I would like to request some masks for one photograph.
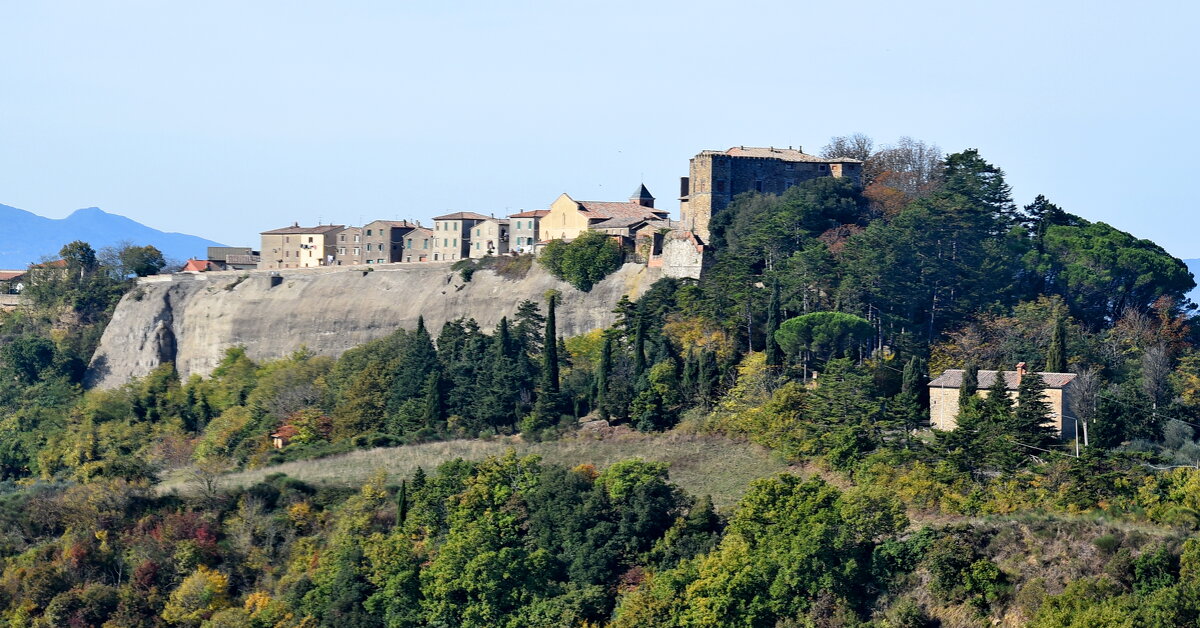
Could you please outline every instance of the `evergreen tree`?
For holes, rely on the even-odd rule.
[[[558,294],[550,291],[547,295],[547,310],[543,341],[541,379],[538,396],[532,412],[522,423],[522,432],[534,436],[540,431],[556,424],[561,414],[563,406],[560,389],[560,375],[559,348],[556,327],[556,305]]]
[[[402,480],[397,494],[397,515],[396,522],[397,526],[402,525],[407,518],[408,510],[407,481]]]
[[[1053,444],[1056,435],[1055,428],[1051,423],[1052,417],[1051,408],[1044,398],[1046,387],[1043,379],[1039,373],[1030,372],[1023,375],[1018,387],[1017,405],[1013,414],[1011,433],[1019,442],[1036,447],[1047,447]]]
[[[400,354],[394,378],[389,409],[394,412],[404,401],[417,397],[422,393],[427,377],[437,366],[438,356],[431,337],[427,330],[422,315],[418,320],[416,330],[407,337]]]
[[[977,398],[976,393],[978,389],[978,375],[979,369],[977,364],[972,361],[968,363],[964,371],[959,391],[959,407],[961,412],[962,408],[974,402]]]
[[[431,372],[427,378],[424,390],[424,401],[425,399],[423,421],[425,426],[430,427],[435,427],[444,419],[444,413],[440,377],[437,372]]]
[[[1055,308],[1053,325],[1049,344],[1047,348],[1045,372],[1058,373],[1065,372],[1067,359],[1066,346],[1066,321],[1061,307]]]
[[[427,482],[427,478],[426,473],[421,466],[418,466],[414,473],[412,481],[412,486],[414,491],[419,491],[423,489]]]
[[[601,418],[606,420],[610,417],[608,397],[609,380],[612,373],[613,351],[613,336],[606,333],[595,378],[595,386],[596,394],[595,405],[599,412]]]
[[[634,374],[635,378],[640,378],[646,371],[645,343],[646,339],[645,328],[645,317],[639,312],[637,315],[635,338],[633,347],[634,351]]]
[[[781,302],[779,280],[772,280],[772,288],[771,297],[768,308],[767,322],[764,332],[765,341],[766,363],[769,367],[781,367],[784,361],[784,354],[775,336],[781,322]]]

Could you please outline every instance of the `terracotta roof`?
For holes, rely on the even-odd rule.
[[[500,225],[508,225],[510,221],[506,218],[489,218],[486,222],[494,222]]]
[[[456,212],[454,213],[434,217],[433,220],[486,220],[491,217],[472,212]]]
[[[584,213],[591,219],[633,218],[660,219],[669,215],[669,211],[660,209],[649,208],[636,203],[626,202],[576,201]]]
[[[62,259],[32,265],[31,268],[66,268],[68,265],[67,261]]]
[[[0,270],[0,281],[6,281],[22,277],[26,274],[26,271],[8,271]]]
[[[219,267],[213,261],[192,259],[187,261],[181,272],[200,272],[214,270],[219,270]]]
[[[829,159],[807,154],[797,150],[770,147],[769,148],[737,146],[724,151],[705,150],[700,154],[719,155],[725,155],[737,157],[760,158],[766,158],[792,162],[821,163],[863,163],[859,160],[848,158],[833,158]]]
[[[366,224],[370,225],[379,224],[394,228],[416,228],[417,224],[404,220],[395,221],[393,220],[376,220]]]
[[[427,228],[421,227],[417,227],[412,230],[409,234],[411,236],[416,233],[419,237],[429,237],[433,235],[433,230]]]
[[[963,375],[965,371],[961,369],[950,369],[943,372],[943,374],[929,383],[929,387],[948,388],[959,388],[962,384]],[[1046,387],[1052,389],[1063,388],[1077,376],[1073,373],[1062,373],[1040,372]],[[989,389],[994,383],[998,371],[992,370],[979,370],[978,375],[978,389]],[[1016,371],[1002,371],[1007,390],[1018,390],[1018,375]]]
[[[288,425],[284,425],[278,429],[275,433],[271,434],[271,437],[285,438],[289,439],[294,437],[299,433],[299,429],[289,424]]]
[[[260,232],[261,235],[304,234],[324,234],[345,229],[345,225],[322,225],[314,227],[305,227],[293,226]]]
[[[508,218],[540,218],[549,214],[551,210],[528,210],[530,211],[525,211],[515,214],[509,215]]]

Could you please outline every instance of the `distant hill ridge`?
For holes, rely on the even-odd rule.
[[[109,213],[95,207],[80,209],[63,219],[52,219],[0,203],[0,269],[22,269],[46,256],[55,256],[64,244],[77,240],[84,240],[96,249],[128,241],[136,245],[154,245],[168,258],[182,261],[192,257],[205,257],[209,246],[222,246],[217,242],[191,235],[157,230],[120,215]]]

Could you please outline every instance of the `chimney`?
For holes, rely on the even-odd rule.
[[[1018,388],[1021,383],[1023,377],[1026,373],[1026,362],[1020,362],[1016,365],[1017,383]]]

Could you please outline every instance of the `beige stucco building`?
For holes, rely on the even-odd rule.
[[[489,216],[471,212],[456,212],[455,213],[434,217],[434,249],[432,261],[451,261],[463,259],[469,257],[472,229],[476,224],[488,220]]]
[[[961,369],[951,369],[943,372],[940,376],[929,383],[931,428],[947,431],[956,429],[959,406],[959,392],[965,371]],[[1072,373],[1062,373],[1040,372],[1045,386],[1044,399],[1051,408],[1053,426],[1062,439],[1075,438],[1075,417],[1070,405],[1070,389],[1077,376]],[[999,373],[1004,379],[1009,396],[1015,401],[1021,379],[1026,373],[1022,362],[1016,366],[1018,370],[1008,371],[980,370],[978,374],[978,383],[976,394],[982,397],[987,396]]]
[[[333,265],[336,259],[336,235],[345,229],[343,225],[324,225],[313,227],[301,227],[296,222],[290,227],[261,232],[261,260],[258,268],[268,269],[304,268]]]
[[[491,255],[501,255],[509,253],[510,237],[510,220],[504,219],[491,218],[472,226],[471,243],[469,258],[480,258]]]
[[[609,225],[614,225],[618,222],[632,223],[639,220],[666,220],[670,212],[654,208],[654,199],[643,185],[627,202],[577,201],[565,193],[561,195],[552,203],[546,216],[542,217],[538,226],[542,240],[564,239],[571,240],[597,225],[609,221]]]

